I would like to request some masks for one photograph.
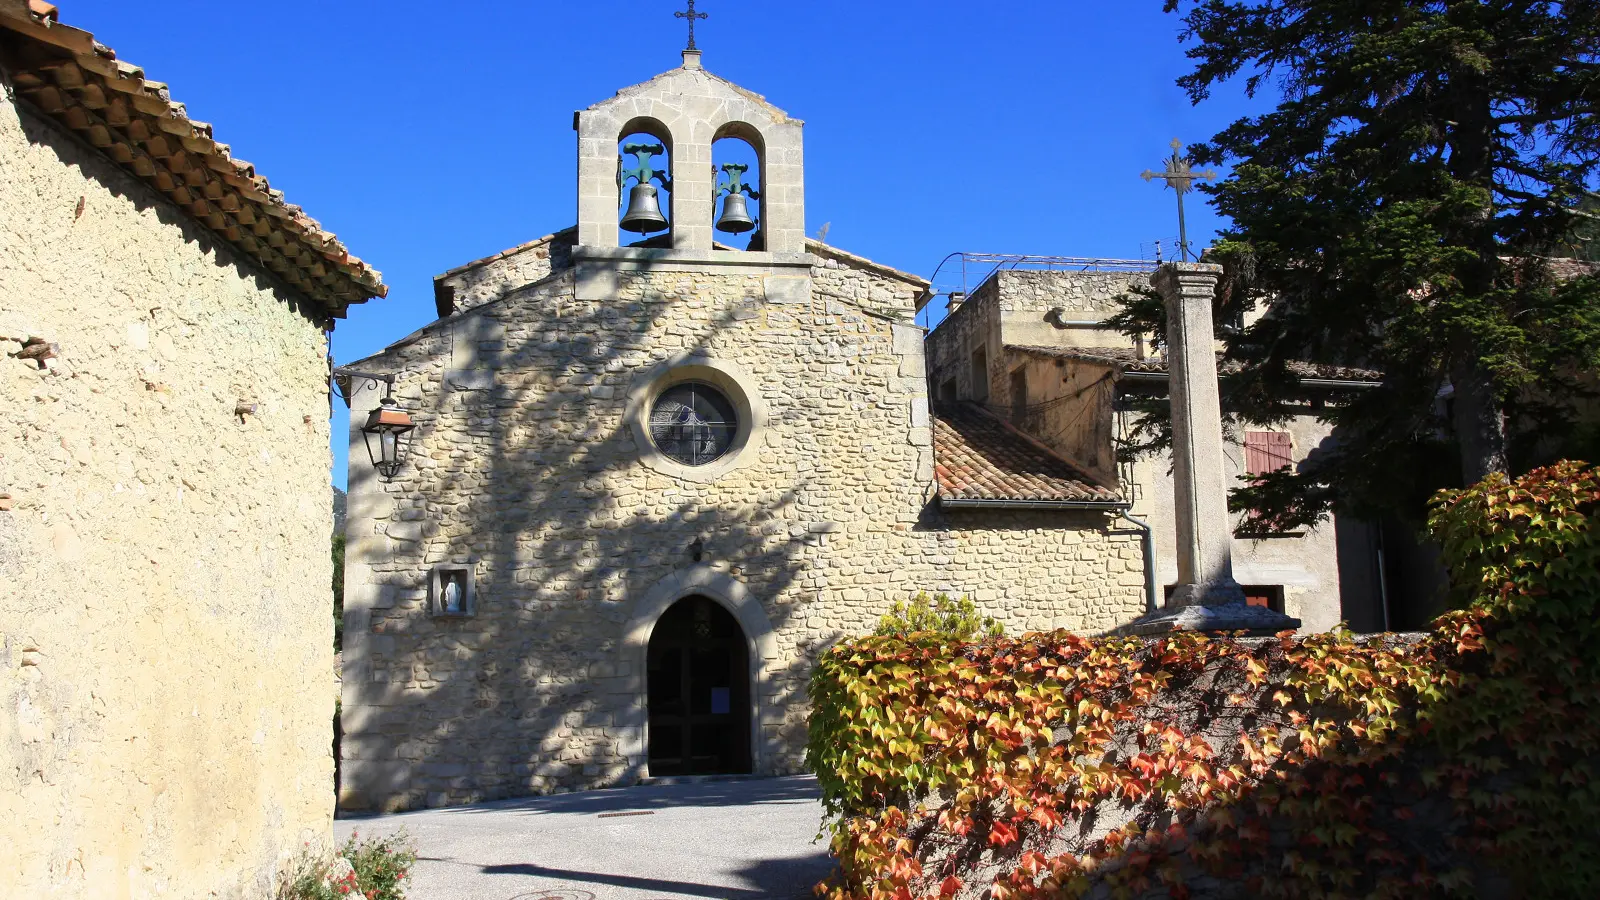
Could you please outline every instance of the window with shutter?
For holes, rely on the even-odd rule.
[[[1285,432],[1249,431],[1245,434],[1246,466],[1246,475],[1257,476],[1270,473],[1294,464],[1291,434]]]

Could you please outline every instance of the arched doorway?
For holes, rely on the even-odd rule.
[[[647,650],[647,748],[651,776],[725,774],[747,774],[751,771],[749,662],[746,636],[734,616],[713,599],[695,594],[677,601],[660,617],[652,631]]]

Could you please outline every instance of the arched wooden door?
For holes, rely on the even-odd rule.
[[[655,624],[648,647],[648,755],[650,776],[724,774],[747,774],[751,771],[749,658],[746,637],[735,618],[718,603],[704,596],[689,596],[675,603]]]

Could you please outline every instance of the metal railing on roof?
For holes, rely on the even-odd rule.
[[[1105,272],[1153,272],[1160,261],[1017,254],[983,253],[958,250],[946,256],[935,270],[929,281],[936,283],[940,272],[954,260],[959,262],[963,291],[970,293],[973,285],[979,286],[999,271],[1020,269],[1054,271]],[[973,281],[971,276],[980,271],[983,276]]]
[[[930,285],[919,313],[927,311],[928,304],[934,298],[958,290],[953,285],[940,290],[939,274],[954,261],[959,264],[961,292],[968,295],[1002,270],[1151,273],[1160,265],[1160,260],[1096,258],[1020,254],[986,253],[967,251],[957,251],[946,255],[929,278]]]

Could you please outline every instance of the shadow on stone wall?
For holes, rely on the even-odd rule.
[[[347,642],[359,630],[372,666],[360,700],[344,709],[342,811],[464,804],[524,795],[626,784],[635,779],[643,735],[629,760],[622,706],[633,701],[636,663],[622,653],[623,632],[638,599],[661,579],[696,564],[696,551],[746,584],[780,634],[797,610],[773,602],[799,583],[806,549],[824,538],[793,531],[808,483],[770,447],[748,449],[772,456],[751,468],[772,474],[732,480],[738,487],[687,485],[642,469],[624,413],[629,385],[650,367],[685,350],[711,351],[736,322],[737,302],[706,324],[691,348],[653,349],[676,299],[629,297],[630,278],[616,301],[576,301],[569,273],[560,272],[472,311],[504,326],[504,336],[481,347],[494,355],[498,376],[489,390],[453,390],[446,383],[417,403],[417,369],[450,353],[449,325],[363,365],[402,372],[397,392],[417,423],[411,465],[389,486],[378,484],[369,466],[353,466],[351,494],[382,490],[394,499],[393,521],[421,522],[419,542],[387,541],[395,553],[372,560],[378,598],[369,621],[347,623]],[[429,567],[442,563],[476,563],[477,613],[468,619],[430,616],[426,589]],[[799,659],[770,661],[762,711],[804,694],[809,657],[822,648],[801,645]],[[767,394],[770,429],[803,412]],[[804,721],[783,724],[795,752],[803,742]],[[780,773],[797,765],[774,759],[763,768]],[[533,316],[532,304],[560,304],[560,309]]]

